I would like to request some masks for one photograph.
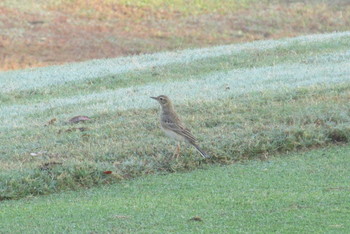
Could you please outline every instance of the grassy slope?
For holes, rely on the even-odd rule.
[[[350,138],[350,111],[348,103],[350,92],[349,76],[350,72],[349,59],[349,32],[311,36],[275,41],[266,41],[196,50],[183,51],[88,62],[30,70],[0,73],[0,86],[2,90],[0,116],[0,200],[55,192],[61,190],[92,186],[161,171],[178,171],[194,169],[211,162],[228,163],[246,158],[268,157],[276,153],[329,145],[338,142],[348,142]],[[178,160],[169,160],[173,147],[160,131],[157,125],[157,104],[148,97],[164,93],[174,99],[177,109],[187,124],[198,138],[201,145],[213,156],[213,161],[201,161],[195,151],[184,147],[183,157]],[[82,114],[91,116],[93,121],[72,126],[65,122],[69,117]],[[40,170],[44,163],[60,163],[47,170]],[[101,173],[106,170],[112,170],[115,177],[107,177]],[[54,125],[44,126],[52,118],[58,119]],[[85,127],[86,131],[80,132],[76,127]]]
[[[150,176],[110,186],[106,186],[78,192],[71,192],[16,201],[7,201],[0,203],[0,230],[6,233],[70,232],[97,233],[105,232],[122,233],[154,233],[177,232],[185,233],[212,232],[242,232],[249,233],[256,232],[269,233],[273,232],[284,233],[322,233],[327,232],[348,233],[350,229],[349,219],[350,215],[349,158],[350,146],[338,147],[296,154],[292,154],[266,161],[250,161],[229,166],[213,167],[188,173],[177,173],[164,176]],[[200,216],[202,222],[188,220],[195,216]]]

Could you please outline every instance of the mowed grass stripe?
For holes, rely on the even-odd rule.
[[[60,66],[56,66],[18,71],[4,72],[0,73],[0,90],[5,93],[17,90],[25,90],[63,84],[67,82],[74,81],[93,79],[110,75],[120,74],[131,71],[150,68],[156,66],[162,66],[179,63],[183,64],[187,64],[201,59],[218,57],[226,55],[237,55],[245,50],[258,50],[263,51],[285,46],[287,47],[295,43],[304,44],[323,42],[329,40],[335,43],[341,38],[350,36],[350,32],[314,35],[271,41],[270,40],[234,45],[219,46],[210,48],[196,49],[187,50],[172,52],[167,52],[137,56],[126,57],[113,59],[94,60],[86,62],[69,64]]]
[[[86,80],[75,80],[62,84],[26,90],[17,90],[1,94],[0,99],[3,105],[35,103],[46,102],[52,99],[63,98],[94,93],[104,92],[121,88],[141,86],[153,83],[163,83],[177,81],[185,81],[199,79],[214,72],[228,72],[234,69],[245,69],[279,65],[283,63],[315,63],[321,56],[331,60],[336,59],[344,55],[348,57],[347,52],[349,48],[350,41],[350,37],[341,37],[336,42],[327,40],[317,43],[310,43],[306,44],[300,43],[293,43],[288,46],[278,47],[273,49],[260,51],[259,49],[242,50],[239,54],[231,55],[226,55],[218,57],[202,59],[186,64],[184,69],[184,64],[171,64],[163,66],[154,66],[150,68],[140,69],[118,74]],[[347,61],[344,57],[342,61]]]
[[[240,232],[250,233],[257,232],[329,233],[348,233],[350,229],[349,189],[350,166],[348,158],[350,151],[350,146],[342,147],[337,146],[329,149],[287,155],[267,161],[253,161],[222,167],[214,167],[187,173],[176,173],[164,176],[150,176],[110,186],[106,186],[78,192],[70,192],[16,201],[5,201],[0,204],[0,229],[6,233],[78,232],[117,233],[156,233],[175,232],[179,233]],[[196,216],[203,221],[189,221]]]
[[[103,113],[113,110],[123,111],[128,109],[151,108],[155,106],[149,96],[164,94],[171,96],[177,104],[184,103],[192,99],[213,100],[221,98],[232,97],[254,92],[265,92],[273,90],[285,90],[311,86],[322,84],[326,85],[350,81],[349,77],[350,73],[349,53],[342,53],[336,55],[317,58],[317,62],[310,62],[310,64],[283,64],[270,67],[266,67],[247,69],[238,69],[226,72],[212,72],[199,80],[195,79],[186,81],[179,81],[163,83],[155,83],[137,87],[121,88],[116,90],[75,96],[67,98],[60,98],[38,103],[23,105],[14,105],[4,106],[0,111],[1,128],[5,128],[22,127],[28,125],[39,125],[43,122],[55,117],[68,119],[71,116],[82,114],[89,115],[94,115],[98,113]],[[326,59],[330,57],[334,60]]]

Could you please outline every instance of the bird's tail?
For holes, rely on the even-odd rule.
[[[209,155],[205,152],[197,145],[196,144],[192,144],[197,150],[201,155],[203,158],[210,158],[210,155]]]

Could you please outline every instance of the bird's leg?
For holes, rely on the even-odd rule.
[[[178,142],[176,149],[173,155],[173,158],[178,158],[180,154],[180,142]]]
[[[180,155],[180,142],[178,142],[177,149],[177,154],[176,154],[178,158]]]

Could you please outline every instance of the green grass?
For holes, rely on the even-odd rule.
[[[3,94],[0,97],[3,104],[18,104],[39,103],[49,99],[68,97],[76,95],[85,95],[96,92],[103,92],[117,89],[144,85],[156,83],[164,83],[176,81],[186,81],[196,79],[200,80],[206,75],[215,72],[229,72],[235,69],[248,69],[286,64],[301,63],[313,63],[321,56],[327,56],[334,53],[347,51],[350,40],[348,36],[344,36],[335,41],[332,39],[318,42],[318,43],[298,41],[278,46],[274,48],[264,50],[248,48],[233,52],[229,55],[199,59],[187,64],[185,70],[182,69],[184,65],[182,62],[161,66],[144,67],[141,63],[141,69],[134,69],[130,72],[124,72],[120,74],[109,75],[101,77],[97,76],[92,79],[74,80],[61,85],[48,86],[43,89],[15,90]]]
[[[350,229],[349,219],[350,215],[349,158],[350,150],[349,146],[336,146],[326,149],[284,155],[265,161],[255,160],[243,162],[228,166],[209,166],[204,170],[198,170],[188,173],[177,173],[165,175],[155,175],[124,182],[110,186],[105,186],[77,192],[69,192],[14,201],[5,201],[0,204],[0,231],[6,233],[107,233],[167,233],[171,232],[184,233],[230,233],[234,232],[257,233],[348,233]],[[202,221],[190,221],[195,216],[199,216]]]
[[[136,6],[141,7],[146,7],[154,9],[169,9],[173,11],[178,11],[186,14],[193,15],[210,12],[213,13],[217,12],[224,13],[231,12],[238,9],[249,6],[254,3],[259,2],[256,0],[234,0],[226,1],[204,0],[196,0],[189,2],[185,0],[172,0],[168,1],[162,0],[146,0],[148,1],[142,0],[122,0],[121,3],[128,5]]]
[[[0,200],[13,199],[118,182],[122,180],[160,172],[188,171],[214,163],[229,164],[240,160],[261,158],[281,153],[326,146],[338,143],[348,143],[350,138],[349,76],[350,72],[349,33],[341,33],[311,36],[275,41],[266,41],[220,47],[139,56],[107,60],[98,60],[82,63],[29,70],[0,73],[1,100],[0,117]],[[158,104],[148,97],[165,93],[173,99],[177,110],[187,126],[191,128],[199,143],[213,158],[205,161],[191,148],[183,146],[182,157],[178,160],[170,160],[175,143],[164,137],[158,126]],[[93,121],[72,125],[66,120],[76,115],[89,115]],[[113,171],[113,177],[102,173],[107,170]],[[46,125],[52,118],[58,118],[54,124]]]

